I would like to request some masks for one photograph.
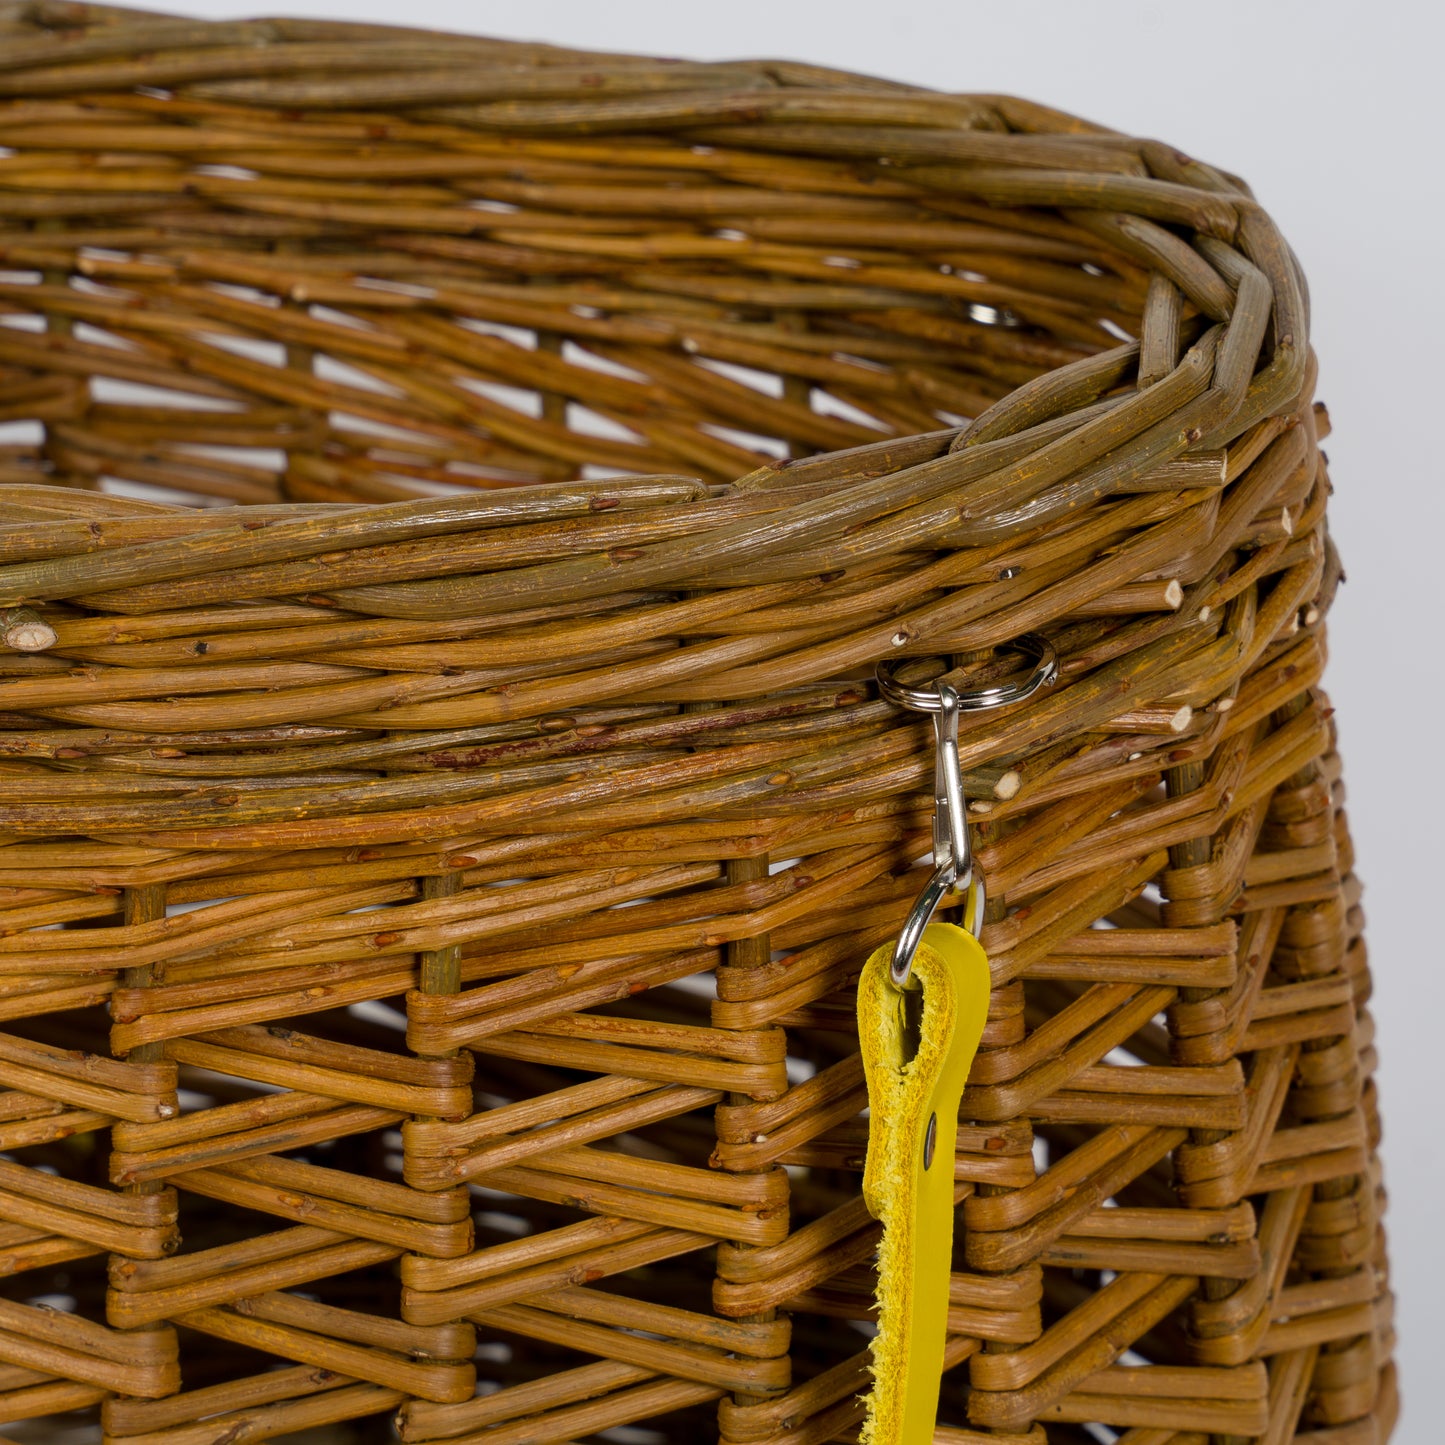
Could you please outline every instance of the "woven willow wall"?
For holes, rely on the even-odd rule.
[[[889,656],[975,684],[1010,673],[1009,639],[1042,629],[1059,649],[1062,682],[1019,708],[965,719],[961,755],[991,901],[984,933],[996,988],[954,1160],[960,1212],[939,1440],[948,1443],[1382,1445],[1394,1417],[1364,944],[1322,670],[1323,618],[1338,580],[1302,277],[1244,182],[1187,157],[1009,97],[942,95],[794,63],[686,64],[327,22],[192,23],[79,4],[0,5],[0,834],[0,1420],[15,1439],[205,1445],[276,1438],[482,1442],[849,1441],[862,1413],[876,1232],[857,1195],[867,1128],[851,1001],[860,962],[897,929],[923,874],[932,763],[927,725],[877,700],[873,666]]]

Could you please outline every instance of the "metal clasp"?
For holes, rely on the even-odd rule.
[[[985,898],[984,879],[973,863],[958,745],[958,723],[960,712],[986,710],[1023,701],[1044,686],[1051,685],[1060,675],[1054,646],[1038,634],[1026,634],[1011,645],[1037,661],[1025,681],[962,692],[941,679],[927,689],[907,687],[896,679],[897,662],[891,660],[878,665],[877,678],[882,696],[895,705],[931,715],[935,737],[934,811],[932,822],[934,869],[905,921],[890,963],[890,981],[901,990],[908,985],[913,958],[926,927],[940,907],[966,896],[965,927],[977,937],[982,925]]]

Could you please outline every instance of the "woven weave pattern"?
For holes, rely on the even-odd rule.
[[[948,1445],[1384,1444],[1395,1415],[1363,926],[1322,675],[1325,614],[1338,582],[1305,287],[1288,246],[1238,177],[1016,98],[939,94],[795,63],[691,64],[309,20],[196,23],[85,4],[0,4],[0,1091],[0,1424],[18,1440],[204,1445],[263,1440],[522,1442],[848,1442],[863,1414],[877,1231],[858,1194],[867,1125],[852,998],[862,960],[897,930],[927,871],[933,758],[927,724],[878,699],[873,668],[887,657],[972,688],[1016,672],[1010,639],[1041,630],[1059,651],[1061,682],[1016,708],[964,717],[959,748],[982,869],[994,998],[960,1123],[948,1358],[937,1439]]]

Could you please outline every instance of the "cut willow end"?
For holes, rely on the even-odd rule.
[[[0,638],[6,647],[16,651],[27,653],[41,652],[56,645],[59,637],[53,626],[32,609],[27,607],[0,608]]]

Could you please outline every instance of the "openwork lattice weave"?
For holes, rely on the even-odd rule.
[[[1322,672],[1324,615],[1337,582],[1304,285],[1289,249],[1241,180],[1179,154],[1010,97],[943,95],[794,63],[667,63],[366,26],[284,21],[202,24],[84,5],[0,4],[0,1134],[0,1420],[16,1439],[202,1445],[279,1438],[468,1442],[847,1442],[862,1415],[876,1231],[857,1194],[867,1127],[851,1000],[861,960],[896,929],[923,876],[932,761],[927,724],[877,699],[872,669],[888,656],[977,685],[1017,667],[1008,640],[1041,629],[1062,657],[1062,682],[1019,708],[965,718],[961,753],[991,899],[984,935],[996,988],[954,1161],[960,1210],[940,1442],[1383,1445],[1394,1416],[1364,944]]]

